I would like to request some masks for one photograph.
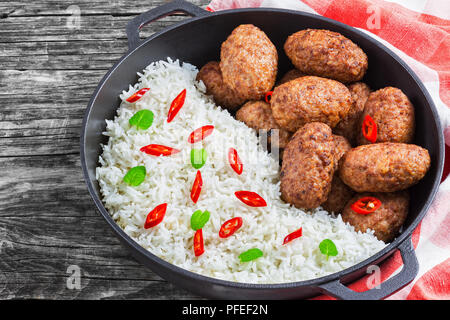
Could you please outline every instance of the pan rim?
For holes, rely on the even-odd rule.
[[[80,156],[83,175],[91,197],[103,217],[115,232],[116,236],[127,243],[129,250],[136,250],[139,254],[152,262],[177,274],[198,281],[202,281],[221,286],[243,289],[265,290],[270,289],[284,289],[302,287],[317,287],[322,284],[342,279],[351,275],[376,262],[381,263],[395,251],[399,245],[408,239],[427,213],[437,193],[442,175],[444,163],[444,140],[442,128],[435,105],[428,91],[422,82],[410,67],[396,54],[379,41],[365,33],[355,28],[335,20],[314,14],[294,10],[273,8],[245,8],[220,11],[197,17],[190,18],[165,28],[144,40],[136,47],[128,50],[109,70],[101,80],[92,95],[84,114],[80,139]],[[165,33],[179,29],[188,24],[220,16],[241,13],[256,13],[254,12],[269,13],[275,12],[291,14],[298,16],[305,16],[331,24],[344,29],[350,33],[358,35],[373,43],[378,49],[383,51],[400,64],[404,71],[410,75],[423,94],[430,108],[438,134],[437,167],[437,176],[431,187],[431,192],[420,212],[410,225],[395,239],[374,255],[350,267],[328,275],[312,279],[293,282],[261,284],[229,281],[202,275],[177,266],[162,259],[142,247],[129,236],[118,226],[104,206],[101,200],[97,195],[90,179],[86,161],[85,139],[88,120],[92,108],[99,93],[112,73],[131,55],[149,42]]]

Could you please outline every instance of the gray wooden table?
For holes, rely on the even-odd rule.
[[[167,282],[134,260],[121,244],[96,210],[85,186],[80,165],[79,150],[79,139],[83,115],[91,94],[104,74],[127,50],[125,26],[133,17],[165,2],[161,0],[77,0],[72,2],[47,0],[33,1],[0,1],[0,299],[42,298],[47,299],[100,299],[104,298],[157,299],[192,299],[198,297]],[[172,16],[151,24],[142,31],[144,37],[184,18],[179,16]],[[209,0],[192,0],[195,4],[205,6]]]

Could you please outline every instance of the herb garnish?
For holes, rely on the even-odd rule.
[[[256,259],[263,256],[263,252],[259,249],[257,248],[253,248],[244,252],[239,255],[239,260],[240,258],[241,262],[248,262]]]
[[[145,179],[146,174],[146,170],[145,166],[138,166],[131,168],[124,177],[123,180],[125,182],[129,185],[132,186],[139,186]]]
[[[205,149],[201,148],[203,149],[192,149],[190,154],[190,158],[192,166],[196,169],[200,169],[206,162],[207,157],[207,153]]]
[[[329,239],[325,239],[319,244],[319,248],[322,254],[326,255],[328,261],[329,256],[337,256],[338,252],[336,246],[333,241]]]
[[[152,124],[153,123],[154,115],[152,111],[145,109],[144,109],[135,113],[129,120],[129,122],[131,126],[135,126],[139,129],[145,130],[149,128]]]
[[[192,214],[190,222],[191,223],[191,227],[193,230],[197,230],[202,229],[205,224],[206,224],[210,217],[210,212],[206,210],[202,212],[201,210],[197,210]]]

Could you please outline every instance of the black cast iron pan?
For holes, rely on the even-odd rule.
[[[342,299],[380,299],[393,293],[413,280],[418,271],[418,264],[411,241],[412,233],[424,216],[434,197],[440,181],[444,162],[444,140],[435,106],[420,80],[406,64],[390,50],[362,32],[336,21],[316,15],[295,11],[265,8],[232,10],[210,13],[184,1],[175,1],[142,14],[131,21],[127,27],[129,50],[110,70],[101,81],[90,100],[84,118],[81,136],[81,162],[88,189],[98,209],[118,237],[136,259],[167,280],[202,296],[226,299],[287,299],[311,297],[323,293]],[[113,119],[120,102],[118,95],[131,84],[137,81],[136,73],[152,62],[169,57],[194,64],[199,68],[209,61],[219,59],[220,45],[236,26],[249,23],[254,24],[263,30],[279,50],[279,75],[292,67],[282,48],[287,37],[294,32],[307,28],[327,29],[341,33],[359,45],[369,57],[369,70],[363,81],[373,89],[389,86],[398,87],[408,96],[415,107],[416,117],[416,135],[414,143],[428,149],[431,157],[431,168],[423,180],[411,189],[411,200],[410,211],[401,234],[381,251],[368,259],[348,269],[323,277],[301,282],[262,285],[258,284],[237,283],[215,279],[190,272],[166,262],[139,246],[116,225],[102,203],[95,172],[101,151],[100,144],[107,142],[102,133],[106,128],[105,119]],[[351,290],[345,285],[367,274],[368,267],[380,263],[396,251],[400,251],[404,264],[400,272],[376,288],[361,293]],[[193,17],[176,24],[141,41],[139,37],[139,30],[146,24],[174,12],[183,12]]]

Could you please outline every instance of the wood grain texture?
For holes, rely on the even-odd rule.
[[[22,299],[26,298],[51,299],[194,299],[198,297],[164,280],[134,260],[121,244],[96,210],[86,188],[82,174],[79,155],[79,141],[83,115],[91,94],[104,74],[127,50],[125,24],[135,16],[168,1],[97,1],[77,0],[75,8],[66,1],[0,1],[0,146],[0,299]],[[185,18],[181,16],[169,16],[145,27],[140,36],[145,37]],[[80,9],[80,28],[69,28],[73,12]],[[81,280],[79,289],[72,284],[73,268],[79,268]],[[193,0],[193,4],[205,6],[209,0]]]

